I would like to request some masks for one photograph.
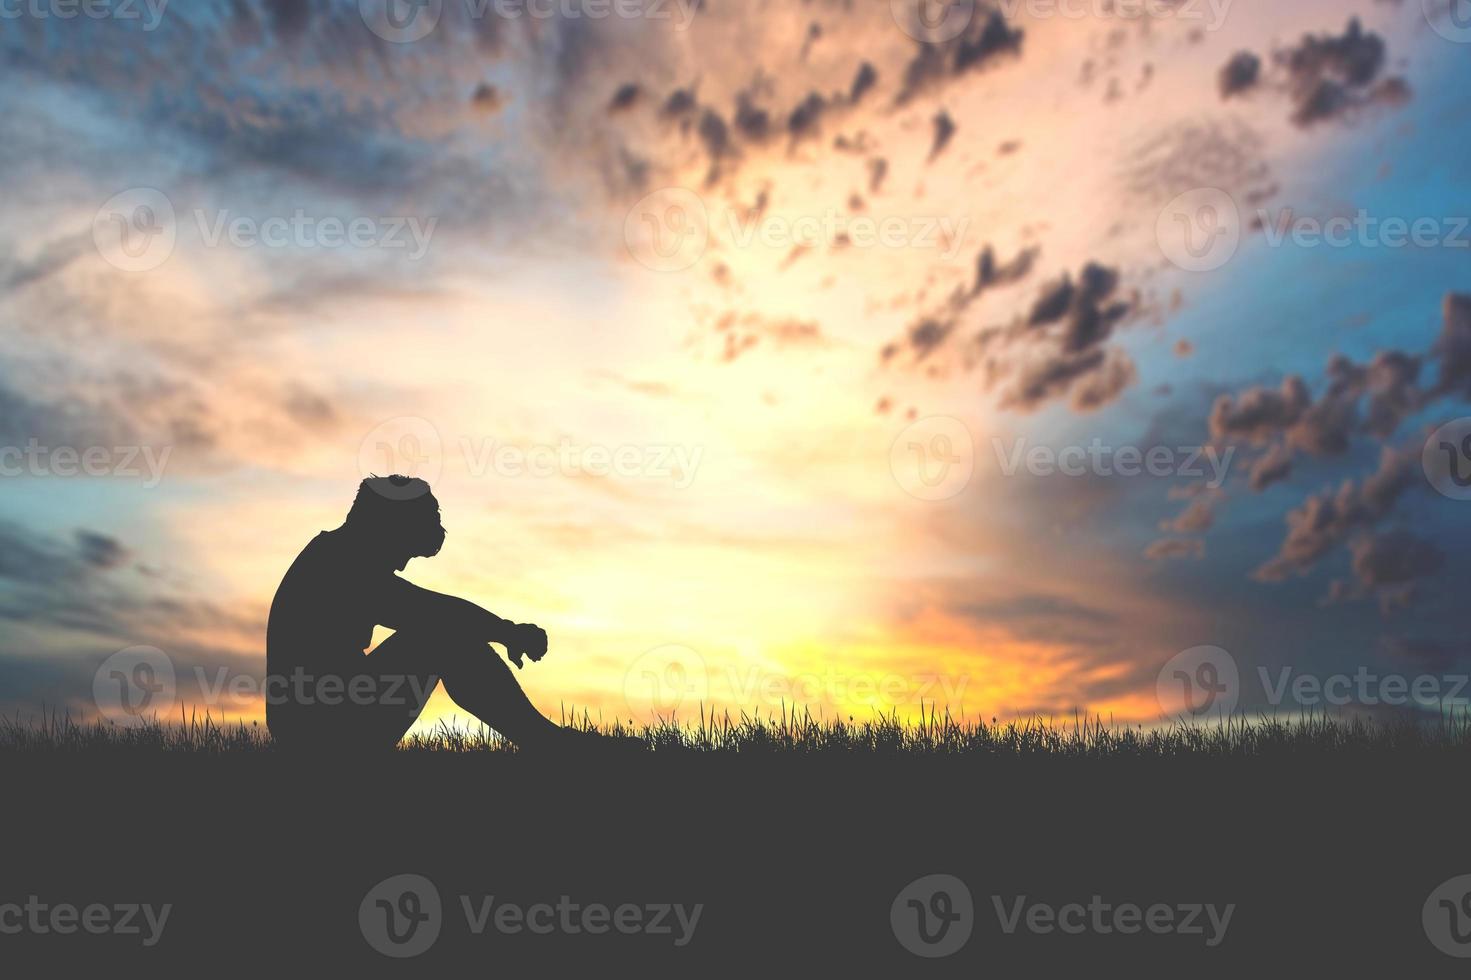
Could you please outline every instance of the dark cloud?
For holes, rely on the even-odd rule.
[[[1094,412],[1110,404],[1138,380],[1137,369],[1132,359],[1119,350],[1106,351],[1102,363],[1079,378],[1076,384],[1072,386],[1070,403],[1073,410],[1081,414]]]
[[[868,160],[869,180],[869,194],[876,194],[880,191],[888,173],[889,167],[887,159],[879,157]]]
[[[1366,533],[1354,539],[1350,544],[1355,582],[1351,585],[1335,581],[1330,598],[1335,601],[1377,594],[1391,606],[1400,607],[1408,603],[1415,582],[1440,570],[1444,564],[1444,553],[1432,543],[1404,529],[1396,529],[1382,533]]]
[[[932,122],[934,132],[928,160],[934,161],[945,150],[956,132],[956,124],[947,111],[941,109],[933,118]]]
[[[1392,436],[1404,420],[1420,408],[1425,399],[1418,387],[1422,364],[1421,359],[1398,351],[1381,351],[1373,358],[1366,371],[1365,386],[1369,399],[1364,428],[1369,434],[1382,439]]]
[[[954,320],[943,321],[926,317],[911,327],[906,336],[906,347],[913,354],[915,361],[922,361],[942,345],[954,330],[956,324]],[[884,356],[886,360],[897,354],[900,348],[896,345],[890,345],[884,349]]]
[[[848,95],[848,101],[852,104],[857,105],[869,91],[878,83],[878,72],[871,63],[865,61],[860,66],[851,84]]]
[[[1293,374],[1285,378],[1279,388],[1256,387],[1238,395],[1221,395],[1214,404],[1209,419],[1210,434],[1215,441],[1268,447],[1252,462],[1249,483],[1258,492],[1289,477],[1298,451],[1321,457],[1346,454],[1357,436],[1383,441],[1397,433],[1406,420],[1445,397],[1465,397],[1471,377],[1471,297],[1453,293],[1444,297],[1442,330],[1425,356],[1397,350],[1381,350],[1365,365],[1338,354],[1331,357],[1326,370],[1327,385],[1321,398],[1314,401],[1303,379]],[[1419,384],[1427,361],[1439,363],[1439,376],[1435,386],[1426,390]]]
[[[738,96],[734,122],[737,131],[743,139],[758,144],[766,141],[772,136],[772,122],[770,113],[756,104],[752,93],[744,92]]]
[[[786,128],[788,133],[794,143],[803,139],[816,137],[820,132],[820,122],[828,106],[827,100],[817,92],[812,92],[788,114]]]
[[[1228,98],[1243,93],[1256,86],[1260,77],[1262,62],[1258,56],[1248,51],[1241,51],[1234,55],[1222,68],[1218,77],[1218,84],[1222,98]]]
[[[1146,548],[1144,555],[1147,560],[1154,561],[1181,559],[1201,560],[1205,554],[1205,543],[1199,539],[1174,538],[1157,540]]]
[[[614,114],[630,110],[638,104],[642,95],[642,88],[636,83],[625,83],[616,90],[609,103],[608,110],[610,114]]]
[[[1385,652],[1393,658],[1410,660],[1427,669],[1445,671],[1465,657],[1466,643],[1460,638],[1452,645],[1435,638],[1420,636],[1392,636],[1383,638],[1381,644]]]
[[[507,97],[504,92],[494,85],[482,81],[476,87],[471,96],[471,103],[477,110],[492,114],[500,111],[506,103]]]
[[[1005,264],[997,263],[993,247],[987,244],[978,255],[976,262],[976,278],[969,290],[959,289],[952,293],[941,310],[922,317],[909,328],[901,341],[888,344],[881,350],[881,359],[887,362],[906,351],[912,355],[914,364],[922,361],[944,344],[959,325],[962,314],[987,290],[1017,282],[1028,275],[1039,252],[1036,248],[1024,249]]]
[[[1417,482],[1420,472],[1420,445],[1412,444],[1403,448],[1384,447],[1378,469],[1359,483],[1345,480],[1338,489],[1311,496],[1299,507],[1291,511],[1286,518],[1288,530],[1277,555],[1256,570],[1253,576],[1262,581],[1282,581],[1292,575],[1306,575],[1333,548],[1355,533],[1370,530],[1387,517],[1400,497]]]
[[[287,40],[295,40],[306,32],[312,19],[312,4],[306,0],[262,0],[262,5],[269,17],[271,28],[280,39]]]
[[[1433,394],[1471,398],[1471,294],[1449,293],[1443,300],[1442,330],[1432,346],[1431,354],[1439,363],[1439,372]]]
[[[1279,443],[1255,460],[1250,471],[1249,480],[1252,491],[1261,492],[1273,484],[1287,479],[1291,475],[1294,457],[1291,449],[1283,443]]]
[[[1015,379],[1002,394],[1001,406],[1024,411],[1033,411],[1051,400],[1070,395],[1073,409],[1086,413],[1105,406],[1137,381],[1137,371],[1131,358],[1122,351],[1103,347],[1117,326],[1139,310],[1137,298],[1116,298],[1119,282],[1117,271],[1092,262],[1087,264],[1076,281],[1068,275],[1043,288],[1025,320],[1003,333],[1006,342],[1024,345],[1016,355],[1022,366],[1014,368],[993,358],[990,362],[992,383],[1014,373]]]
[[[1284,379],[1279,389],[1256,387],[1238,396],[1222,395],[1214,404],[1208,421],[1212,437],[1218,440],[1245,441],[1254,444],[1265,444],[1296,423],[1311,402],[1311,395],[1301,377],[1291,375]]]
[[[658,111],[662,117],[669,120],[683,120],[694,115],[699,105],[696,93],[693,88],[683,88],[672,91]]]
[[[978,5],[964,31],[954,38],[937,43],[918,41],[916,54],[904,70],[901,90],[896,97],[896,103],[903,104],[924,92],[941,86],[950,80],[987,65],[999,57],[1020,52],[1024,34],[1022,30],[1011,27],[999,11],[982,9]],[[924,36],[924,25],[916,25],[913,32],[918,36]]]
[[[82,234],[50,240],[42,244],[36,255],[28,259],[14,257],[0,262],[0,291],[11,292],[46,280],[67,267],[76,259],[93,247],[91,236]]]
[[[1008,263],[998,265],[992,245],[987,244],[977,257],[976,272],[976,279],[971,291],[972,297],[981,295],[984,291],[993,287],[1008,285],[1019,281],[1029,274],[1040,252],[1038,248],[1028,248],[1021,251]]]
[[[706,179],[706,184],[714,184],[720,178],[722,162],[732,155],[734,151],[731,141],[729,128],[722,117],[714,111],[707,108],[702,112],[698,128],[698,134],[710,161],[710,167]]]
[[[97,532],[80,528],[75,534],[79,554],[83,561],[95,567],[103,569],[113,569],[121,566],[129,558],[129,552],[113,537]]]
[[[1305,35],[1297,45],[1278,54],[1277,59],[1287,77],[1287,86],[1294,104],[1292,120],[1303,127],[1335,118],[1355,109],[1376,103],[1402,101],[1409,93],[1403,79],[1386,79],[1375,85],[1386,62],[1387,50],[1383,38],[1376,33],[1364,31],[1358,19],[1353,17],[1342,35]]]
[[[1161,524],[1161,530],[1179,534],[1191,534],[1202,533],[1210,529],[1215,524],[1214,499],[1206,494],[1195,497],[1180,515]]]
[[[264,635],[264,610],[227,608],[207,599],[174,590],[158,591],[158,580],[141,578],[126,569],[132,553],[114,537],[83,529],[66,539],[31,530],[13,522],[0,520],[0,618],[17,628],[56,629],[85,634],[111,645],[153,644],[170,652],[182,651],[203,661],[217,660],[230,649],[258,650]],[[214,638],[211,643],[200,643],[201,634]]]

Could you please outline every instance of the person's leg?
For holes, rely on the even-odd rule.
[[[517,683],[509,665],[486,642],[459,640],[449,637],[400,631],[378,646],[364,659],[382,692],[397,685],[400,703],[378,706],[375,725],[396,742],[414,724],[437,680],[442,680],[450,697],[462,708],[522,748],[540,748],[561,737],[564,730],[538,712]]]

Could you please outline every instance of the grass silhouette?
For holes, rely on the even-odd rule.
[[[1471,755],[1471,713],[1452,713],[1428,720],[1401,719],[1387,722],[1356,716],[1304,715],[1294,718],[1232,716],[1202,723],[1180,721],[1153,727],[1118,725],[1083,716],[1062,724],[1038,718],[1000,723],[957,719],[934,711],[914,721],[880,715],[868,721],[816,719],[808,712],[783,711],[773,716],[702,712],[697,722],[664,719],[645,725],[622,721],[599,724],[588,714],[563,718],[563,723],[582,730],[635,738],[654,755],[732,755],[1045,758],[1092,759],[1286,758],[1314,755],[1348,756],[1386,753]],[[132,724],[77,720],[53,713],[34,718],[0,717],[0,753],[123,751],[219,754],[276,752],[268,731],[258,722],[222,722],[210,714],[183,716],[176,722],[155,717]],[[400,743],[397,754],[444,753],[516,754],[516,748],[489,729],[442,722],[429,732],[412,734]]]

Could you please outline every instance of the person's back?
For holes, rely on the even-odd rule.
[[[373,579],[394,576],[387,568],[375,574],[361,547],[356,547],[349,534],[341,530],[321,532],[307,544],[282,579],[271,606],[267,632],[267,724],[275,737],[283,741],[311,733],[312,719],[335,705],[313,703],[309,695],[325,677],[350,678],[362,671],[364,654],[371,642],[375,620],[374,594],[383,592],[384,584]]]

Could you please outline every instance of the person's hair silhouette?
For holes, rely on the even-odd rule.
[[[287,571],[274,597],[268,624],[266,714],[271,735],[283,746],[329,748],[393,747],[414,722],[440,680],[454,702],[521,747],[541,748],[560,744],[568,732],[541,715],[525,696],[507,665],[488,643],[502,643],[519,669],[525,657],[537,662],[546,654],[547,638],[541,627],[507,621],[467,600],[422,589],[397,576],[412,558],[436,556],[446,539],[438,504],[425,481],[396,475],[363,479],[343,526],[313,537]],[[365,656],[375,625],[391,628],[394,634]]]

